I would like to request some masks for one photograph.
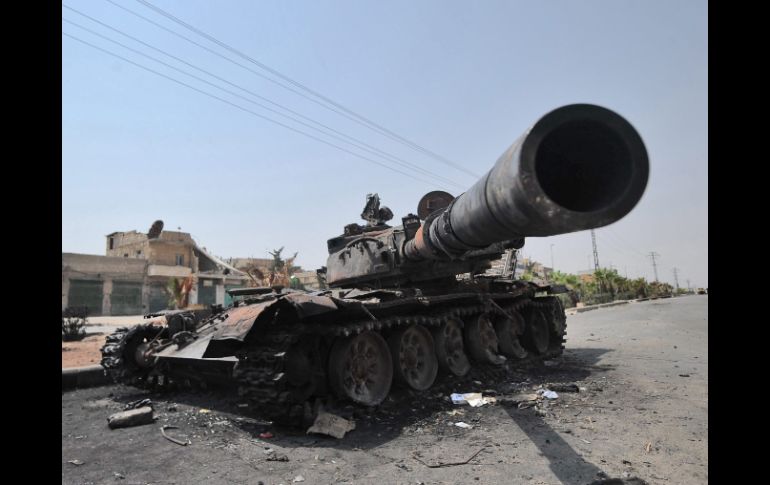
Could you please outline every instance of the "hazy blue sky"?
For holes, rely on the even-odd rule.
[[[646,143],[651,163],[650,181],[641,203],[622,221],[596,231],[601,265],[653,279],[649,251],[659,252],[659,279],[673,283],[672,267],[680,268],[679,285],[708,286],[707,127],[707,1],[698,1],[387,1],[252,1],[152,0],[153,4],[377,123],[481,175],[510,144],[543,114],[559,106],[579,102],[599,104],[621,113],[637,128]],[[358,221],[367,193],[376,191],[398,219],[415,208],[424,192],[440,188],[459,195],[475,178],[360,126],[157,27],[106,1],[66,0],[65,4],[213,74],[460,185],[449,185],[423,173],[411,178],[305,137],[96,50],[66,36],[62,39],[62,251],[104,255],[106,233],[123,230],[147,231],[154,220],[163,219],[168,230],[180,227],[213,253],[227,257],[269,257],[266,251],[285,245],[287,253],[299,251],[298,263],[310,270],[326,264],[326,239],[340,234],[344,225]],[[572,272],[590,267],[591,239],[588,231],[562,236],[528,239],[523,253],[550,265],[552,243],[555,268]],[[314,132],[63,21],[61,30],[222,98],[308,132]],[[249,98],[253,97],[64,8],[63,17]],[[174,23],[134,0],[113,1],[262,73],[259,68]],[[334,143],[407,172],[412,171],[329,138]]]

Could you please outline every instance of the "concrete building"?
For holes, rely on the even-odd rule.
[[[238,270],[245,271],[251,268],[256,267],[265,274],[269,274],[271,268],[274,263],[274,259],[270,258],[230,258],[226,261]],[[311,290],[316,289],[320,289],[320,283],[316,271],[304,271],[300,268],[291,275],[297,278],[302,285],[307,289]]]
[[[166,288],[171,278],[182,278],[193,276],[195,281],[189,300],[191,305],[230,304],[226,289],[247,286],[248,275],[210,254],[203,248],[199,247],[188,233],[172,231],[163,231],[155,237],[135,231],[115,232],[106,236],[106,256],[66,253],[62,253],[62,307],[88,306],[90,315],[127,315],[154,312],[168,308],[170,296]]]
[[[316,271],[302,271],[300,272],[296,272],[292,275],[297,278],[304,288],[310,290],[316,290],[321,288],[320,282]]]

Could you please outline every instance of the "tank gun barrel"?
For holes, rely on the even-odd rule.
[[[493,167],[466,192],[455,198],[449,206],[428,216],[416,234],[404,247],[404,255],[411,260],[457,258],[470,251],[484,248],[496,243],[533,236],[547,236],[600,227],[613,223],[628,214],[641,198],[646,187],[649,170],[648,156],[642,139],[629,122],[613,111],[590,104],[574,104],[559,108],[542,117],[501,155]]]

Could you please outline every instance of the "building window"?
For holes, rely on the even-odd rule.
[[[184,264],[184,256],[180,254],[177,254],[176,257],[176,265],[179,266],[183,266]]]
[[[129,254],[128,253],[124,253],[124,257],[127,258],[128,258]]]
[[[109,239],[109,248],[110,250],[114,249],[114,239],[115,238],[111,237]]]
[[[142,253],[141,249],[136,251],[136,256],[137,258],[141,257]]]

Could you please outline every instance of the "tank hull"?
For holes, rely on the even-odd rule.
[[[523,357],[552,358],[562,354],[566,327],[563,309],[557,297],[541,295],[549,289],[524,282],[490,279],[459,284],[450,291],[435,289],[426,293],[416,288],[401,290],[376,290],[342,289],[322,293],[298,291],[274,293],[243,301],[203,321],[187,335],[171,334],[168,325],[143,325],[117,331],[103,348],[102,364],[115,381],[141,387],[214,385],[234,387],[257,415],[286,424],[308,424],[313,418],[313,403],[329,398],[346,400],[364,406],[378,405],[394,386],[428,388],[456,370],[441,353],[439,375],[416,375],[420,363],[409,361],[409,352],[431,354],[427,345],[437,346],[447,328],[459,325],[463,332],[460,352],[454,347],[455,356],[464,354],[471,366],[488,366]],[[378,382],[379,394],[357,393],[346,374],[346,363],[355,362],[355,357],[338,349],[351,343],[380,342],[379,338],[390,345],[380,352],[392,368],[392,373],[381,364],[377,374],[363,378]],[[512,318],[523,321],[523,328],[513,329],[506,342],[512,338],[525,355],[503,355],[505,345],[478,343],[483,330],[474,326],[481,318],[496,323]],[[526,340],[530,323],[537,321],[530,314],[543,315],[547,322],[548,343],[539,347]],[[425,342],[413,348],[396,342],[396,338],[416,334],[426,336]],[[144,352],[149,358],[136,357]]]

